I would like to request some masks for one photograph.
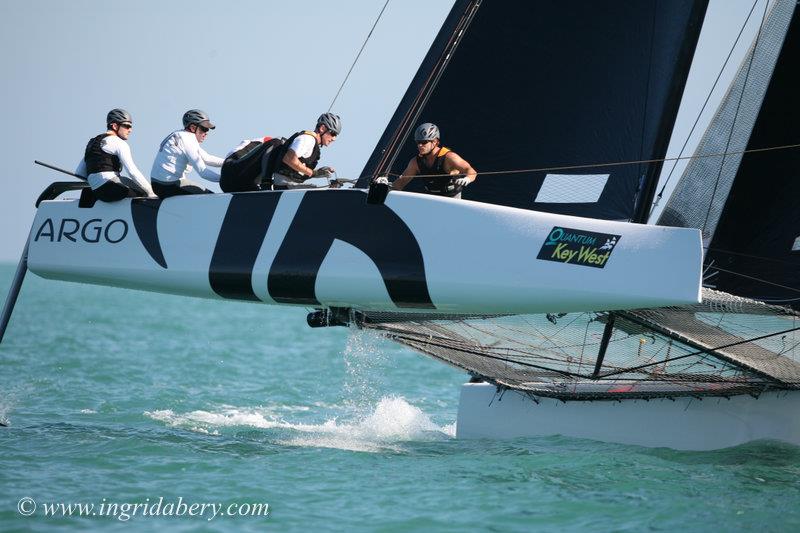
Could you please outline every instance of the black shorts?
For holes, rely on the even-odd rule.
[[[157,196],[162,199],[174,196],[197,194],[212,194],[212,191],[195,184],[186,184],[182,185],[177,182],[174,185],[170,184],[164,184],[155,180],[151,180],[153,189]]]
[[[129,197],[133,198],[138,196],[137,192],[122,184],[112,181],[106,181],[104,184],[92,191],[95,197],[100,200],[106,202],[113,202]]]

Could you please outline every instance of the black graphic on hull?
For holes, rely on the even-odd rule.
[[[163,268],[167,269],[167,264],[164,257],[157,232],[157,218],[162,199],[133,199],[131,202],[131,210],[132,218],[137,235],[151,258]]]
[[[319,305],[315,292],[315,284],[318,272],[335,239],[346,242],[364,252],[377,266],[390,297],[399,308],[435,308],[428,291],[422,254],[414,235],[400,217],[385,205],[371,205],[366,203],[366,195],[361,191],[316,191],[305,194],[270,269],[268,277],[268,292],[273,299],[280,303]]]
[[[223,221],[209,269],[209,280],[212,288],[218,295],[226,298],[259,301],[253,291],[251,279],[255,262],[280,197],[280,192],[248,193],[233,194]]]

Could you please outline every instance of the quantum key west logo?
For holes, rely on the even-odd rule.
[[[549,234],[537,257],[539,259],[599,268],[604,268],[614,248],[621,236],[560,227],[554,227]]]

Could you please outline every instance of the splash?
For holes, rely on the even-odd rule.
[[[206,434],[219,434],[220,429],[232,427],[247,427],[278,431],[277,443],[292,446],[317,447],[369,452],[394,451],[403,451],[402,442],[442,440],[454,437],[454,425],[438,426],[420,409],[401,397],[389,396],[381,398],[370,412],[365,416],[348,421],[331,418],[320,424],[296,423],[286,420],[272,410],[261,407],[246,409],[227,407],[214,411],[197,410],[182,414],[169,410],[147,411],[144,415],[173,427],[180,427]]]
[[[345,405],[352,411],[360,416],[366,416],[368,408],[380,398],[379,390],[383,389],[385,372],[383,371],[386,361],[386,356],[380,346],[380,338],[372,331],[351,328],[343,355],[346,372],[346,378],[342,389]]]
[[[441,440],[452,437],[454,433],[450,426],[441,427],[437,425],[421,409],[408,403],[403,397],[382,397],[372,411],[364,417],[350,423],[330,420],[308,432],[312,433],[281,440],[282,444],[296,446],[334,448],[353,451],[375,452],[388,451],[403,452],[402,442]]]

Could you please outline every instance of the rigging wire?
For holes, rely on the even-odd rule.
[[[706,253],[711,252],[721,253],[721,254],[737,256],[765,261],[787,265],[795,268],[798,266],[796,262],[779,259],[771,257],[748,254],[720,248],[705,247]]]
[[[747,87],[747,85],[752,67],[758,48],[766,19],[769,5],[769,1],[765,0],[765,5],[761,23],[758,30],[752,52],[749,59],[746,73],[743,81],[742,88],[737,105],[726,144],[725,151],[729,149],[734,132],[736,128],[736,124]],[[719,167],[718,175],[715,181],[705,220],[702,229],[704,232],[706,229],[718,187],[725,161],[724,155]]]
[[[727,66],[740,39],[743,34],[759,0],[755,0],[731,47],[725,60],[722,65],[712,86],[708,93],[704,102],[700,110],[697,115],[692,127],[687,135],[679,153],[679,156],[683,154],[698,124],[700,119],[714,92]],[[677,165],[676,159],[669,173],[651,208],[650,214],[647,217],[652,216],[652,212],[662,198],[665,190],[672,177]]]
[[[738,272],[726,269],[718,266],[714,266],[713,268],[724,272],[756,281],[766,284],[796,292],[800,294],[800,288],[793,287],[771,282],[767,280]]]
[[[390,0],[386,0],[386,1],[362,45],[353,62],[331,103],[327,111],[330,112],[344,87],[350,76],[364,49],[380,19],[385,10],[388,5]]]
[[[724,157],[728,155],[737,155],[800,148],[800,143],[793,144],[741,150],[698,155],[684,156],[643,160],[635,160],[616,162],[597,163],[533,168],[495,171],[481,171],[477,173],[481,176],[555,171],[560,170],[571,170],[593,168],[603,168],[619,166],[633,165],[645,163],[654,163],[671,161],[699,159],[717,157]],[[424,175],[414,175],[415,178],[439,177],[439,174]],[[384,175],[397,177],[401,176],[401,173],[389,172]]]

